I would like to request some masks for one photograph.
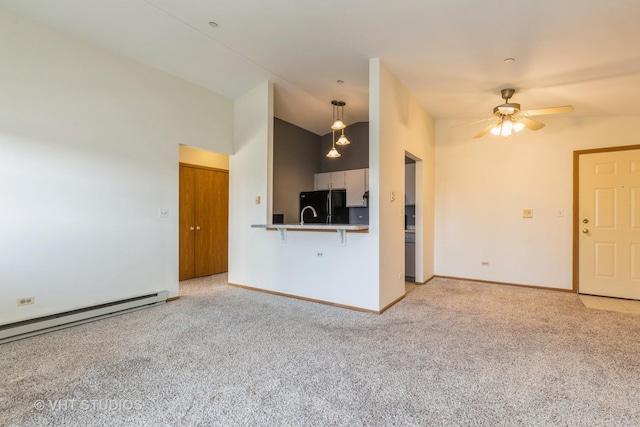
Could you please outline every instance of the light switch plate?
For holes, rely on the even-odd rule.
[[[260,196],[255,196],[255,204],[258,205],[260,204]]]

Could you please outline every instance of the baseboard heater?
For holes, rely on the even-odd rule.
[[[102,304],[55,314],[13,323],[0,326],[0,344],[73,326],[106,318],[146,308],[164,303],[168,297],[168,291],[160,292]]]

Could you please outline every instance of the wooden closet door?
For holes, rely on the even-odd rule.
[[[228,172],[196,169],[196,206],[195,273],[196,277],[209,275],[227,271],[228,259]]]
[[[202,169],[196,169],[196,205],[195,220],[196,228],[195,251],[195,273],[196,277],[204,276],[214,274],[213,257],[213,243],[215,240],[215,236],[212,224],[215,213],[215,207],[212,195],[214,188],[214,172]]]
[[[180,171],[179,256],[179,281],[228,271],[228,189],[229,183],[228,172],[203,168],[184,166],[180,165]]]
[[[219,172],[214,172],[214,186],[212,194],[214,201],[214,209],[215,213],[212,217],[212,227],[214,235],[213,248],[213,267],[214,273],[219,273],[228,271],[228,216],[229,194],[229,176],[228,172]]]
[[[185,280],[195,277],[195,205],[196,201],[195,194],[195,169],[180,166],[179,171],[179,280]]]

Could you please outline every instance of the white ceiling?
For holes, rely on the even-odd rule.
[[[493,107],[501,103],[500,89],[513,86],[517,91],[512,101],[521,103],[523,109],[572,104],[578,116],[639,115],[635,102],[640,96],[640,0],[491,1],[487,0],[396,0],[389,2],[366,0],[330,0],[318,1],[285,0],[0,0],[0,6],[115,52],[161,69],[235,100],[268,78],[276,82],[276,114],[319,134],[325,133],[331,117],[331,99],[344,99],[347,122],[368,120],[368,59],[380,58],[417,98],[434,119],[477,119],[491,116]],[[294,98],[292,88],[299,88],[310,96]],[[510,65],[502,61],[510,56],[517,60]],[[217,29],[207,24],[210,20],[220,24]]]

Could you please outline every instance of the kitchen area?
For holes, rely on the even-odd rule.
[[[301,224],[305,226],[327,224],[357,226],[367,226],[369,222],[369,129],[368,122],[359,122],[347,126],[344,131],[351,143],[340,147],[340,158],[330,158],[325,156],[332,146],[332,133],[318,135],[275,117],[274,122],[273,186],[273,213],[272,224]],[[405,156],[404,236],[405,240],[405,281],[415,282],[415,160]]]
[[[332,146],[332,133],[320,136],[277,118],[274,121],[273,197],[273,224],[294,224],[303,222],[307,224],[354,224],[367,225],[369,221],[368,198],[369,136],[368,122],[359,122],[346,127],[345,131],[351,143],[340,148],[341,157],[337,158],[327,158],[326,154]],[[314,209],[309,209],[302,211],[307,205]]]

